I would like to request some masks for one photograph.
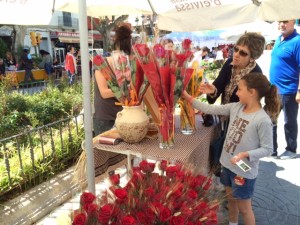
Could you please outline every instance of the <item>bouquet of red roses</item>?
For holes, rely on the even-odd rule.
[[[149,84],[147,80],[144,77],[143,71],[138,61],[133,58],[131,58],[122,51],[113,51],[111,58],[105,58],[100,55],[96,55],[93,59],[93,62],[96,70],[100,70],[103,75],[107,81],[108,86],[112,91],[121,104],[125,106],[133,106],[140,105]]]
[[[191,56],[187,54],[186,57],[177,56],[172,58],[173,53],[164,49],[163,45],[157,44],[152,47],[154,48],[150,48],[145,44],[137,44],[133,46],[133,50],[140,63],[145,75],[149,82],[153,92],[155,100],[159,107],[161,117],[159,126],[162,139],[160,145],[161,148],[168,148],[174,145],[174,123],[173,116],[175,105],[186,86],[194,70],[186,68],[187,62]]]
[[[102,194],[101,198],[97,199],[93,194],[86,192],[81,195],[81,209],[74,218],[73,225],[146,225],[157,225],[161,224],[168,225],[213,225],[218,223],[217,211],[220,204],[219,197],[212,189],[212,182],[211,178],[197,174],[180,164],[168,165],[167,161],[163,160],[158,164],[159,172],[154,171],[156,164],[143,160],[138,166],[133,169],[133,174],[127,184],[121,185],[120,180],[120,174],[115,174],[110,177],[111,187]]]

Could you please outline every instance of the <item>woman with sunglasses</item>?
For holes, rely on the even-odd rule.
[[[233,57],[228,59],[224,64],[218,76],[212,84],[205,83],[200,86],[202,93],[207,94],[207,99],[210,104],[213,104],[218,98],[221,94],[221,104],[225,104],[240,101],[236,94],[238,87],[238,83],[243,76],[251,72],[262,72],[261,68],[258,65],[255,60],[259,58],[262,54],[264,50],[265,44],[265,39],[262,35],[253,32],[249,32],[241,36],[236,43],[233,49]]]

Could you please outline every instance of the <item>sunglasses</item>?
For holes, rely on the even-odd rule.
[[[245,52],[245,51],[240,49],[236,46],[235,45],[233,49],[235,53],[239,53],[240,56],[245,57],[249,55],[249,53]]]

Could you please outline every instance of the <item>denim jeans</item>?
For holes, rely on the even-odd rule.
[[[298,106],[299,106],[295,99],[296,98],[296,94],[291,94],[287,95],[280,95],[281,103],[281,109],[283,110],[284,116],[284,130],[286,142],[287,143],[286,150],[296,153],[297,149],[298,124],[297,122],[298,110]],[[272,152],[277,152],[277,146],[278,148],[277,139],[277,125],[273,125],[273,141],[274,151]]]
[[[67,71],[68,76],[69,80],[69,85],[70,85],[74,84],[75,80],[75,74],[73,74],[69,71]]]

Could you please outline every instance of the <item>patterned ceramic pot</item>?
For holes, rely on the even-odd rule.
[[[117,130],[118,130],[120,135],[123,139],[125,142],[132,143],[136,143],[141,141],[145,136],[147,134],[149,122],[149,118],[146,113],[141,106],[123,106],[123,110],[121,111],[117,114],[116,123]]]

